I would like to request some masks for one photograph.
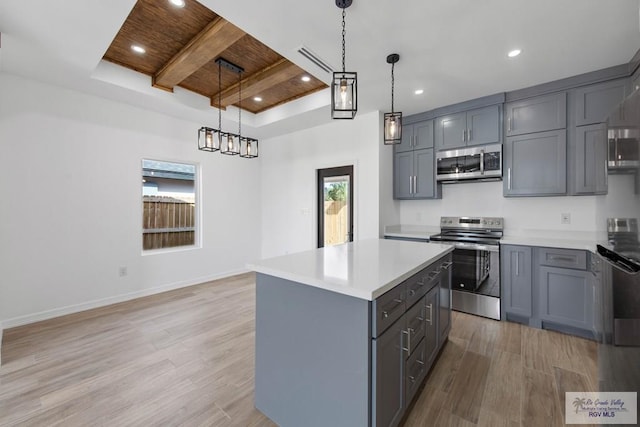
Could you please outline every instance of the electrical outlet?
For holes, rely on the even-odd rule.
[[[128,273],[127,268],[126,266],[120,266],[118,270],[119,277],[123,277],[127,276]]]
[[[571,214],[569,213],[561,213],[561,224],[570,224],[571,222]]]

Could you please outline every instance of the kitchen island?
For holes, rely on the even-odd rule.
[[[255,407],[281,426],[393,426],[399,423],[448,336],[450,325],[450,285],[451,245],[371,239],[262,260],[247,267],[256,271],[256,341]]]

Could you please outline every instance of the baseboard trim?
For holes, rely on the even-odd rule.
[[[31,314],[17,317],[0,321],[0,341],[2,334],[2,330],[25,325],[66,315],[106,306],[139,298],[190,286],[201,284],[206,282],[225,278],[249,272],[245,268],[217,274],[167,284],[138,291],[86,302]]]

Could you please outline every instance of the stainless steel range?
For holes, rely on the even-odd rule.
[[[503,235],[504,219],[500,217],[441,217],[440,225],[441,233],[430,237],[431,241],[449,242],[454,245],[452,273],[452,309],[499,320],[500,320],[500,251],[499,242]]]

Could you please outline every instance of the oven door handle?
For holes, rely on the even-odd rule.
[[[455,248],[462,249],[476,250],[492,252],[499,252],[499,245],[487,245],[474,243],[460,242],[442,242],[444,243],[448,243],[452,244]]]

